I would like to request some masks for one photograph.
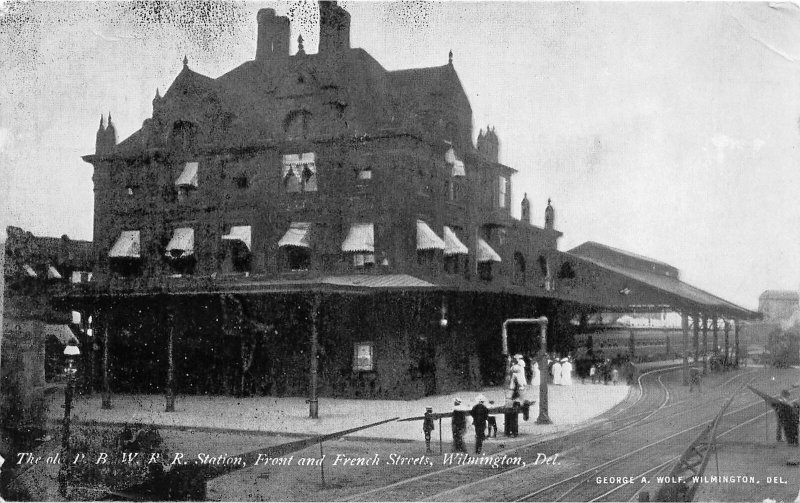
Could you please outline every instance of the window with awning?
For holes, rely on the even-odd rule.
[[[480,238],[478,239],[477,254],[477,262],[502,262],[501,258],[491,247],[484,239]]]
[[[374,249],[374,225],[371,223],[360,223],[356,224],[352,224],[342,245],[342,251],[346,253],[353,253],[353,265],[358,268],[371,266],[375,264]]]
[[[192,255],[194,251],[194,229],[192,228],[185,227],[175,229],[172,237],[166,248],[166,256],[170,258],[182,258]]]
[[[343,252],[350,252],[355,253],[359,252],[366,253],[374,253],[374,225],[371,223],[359,223],[352,224],[344,241],[341,248]]]
[[[186,162],[182,172],[175,182],[175,186],[186,188],[198,188],[198,170],[199,162]]]
[[[140,231],[136,230],[132,231],[122,231],[122,232],[109,252],[109,258],[140,258]]]
[[[444,226],[444,241],[445,245],[444,252],[444,256],[461,255],[467,255],[469,252],[468,248],[461,242],[454,231],[448,226]]]
[[[222,239],[225,240],[242,243],[247,249],[248,251],[251,250],[251,226],[231,226],[229,233],[222,236]]]
[[[50,265],[48,268],[47,275],[48,279],[62,279],[62,276],[54,266]]]
[[[24,263],[23,268],[28,276],[31,277],[36,277],[38,276],[34,269],[29,265]]]
[[[445,250],[445,242],[422,220],[417,220],[416,226],[417,230],[417,251],[440,250]]]
[[[278,244],[279,247],[285,247],[290,246],[306,248],[310,248],[311,244],[310,237],[310,232],[311,224],[307,222],[292,222],[289,228],[279,241]]]
[[[458,176],[462,177],[465,176],[465,167],[463,161],[459,159],[455,152],[454,148],[451,146],[445,155],[445,161],[451,165],[451,176],[455,177]]]
[[[72,343],[77,345],[79,342],[77,338],[68,325],[63,325],[45,324],[44,333],[47,336],[54,336],[61,344],[66,345]]]

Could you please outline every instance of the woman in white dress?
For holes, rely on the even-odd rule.
[[[562,366],[559,360],[555,360],[552,366],[553,382],[554,385],[562,385]]]
[[[568,358],[564,358],[562,361],[561,370],[562,377],[561,378],[561,384],[565,386],[572,386],[572,364]]]

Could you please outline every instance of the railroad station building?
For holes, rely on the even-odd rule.
[[[92,283],[76,288],[68,298],[71,307],[94,319],[96,341],[85,347],[102,349],[103,371],[88,377],[90,387],[121,391],[287,395],[305,394],[310,382],[315,395],[402,398],[469,389],[503,381],[504,363],[500,341],[501,323],[507,318],[547,315],[550,321],[549,351],[570,352],[574,313],[641,305],[664,306],[664,298],[693,301],[595,262],[590,256],[559,252],[555,210],[549,201],[512,200],[515,169],[500,162],[500,138],[493,128],[482,129],[473,144],[472,110],[449,54],[438,67],[388,71],[363,49],[350,47],[350,15],[334,2],[320,2],[319,52],[290,54],[290,21],[267,8],[258,12],[256,57],[215,79],[194,72],[189,60],[163,95],[156,90],[152,114],[137,132],[119,143],[111,116],[101,118],[94,153],[83,157],[94,169],[95,214]],[[513,333],[512,350],[534,351],[530,336]],[[510,215],[514,204],[521,204],[521,220]]]

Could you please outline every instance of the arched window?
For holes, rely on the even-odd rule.
[[[284,119],[283,126],[285,134],[290,137],[302,137],[307,136],[309,129],[312,113],[303,109],[290,111]]]
[[[170,136],[170,143],[173,148],[181,150],[187,150],[193,148],[196,142],[196,138],[198,129],[196,124],[192,122],[183,120],[174,122]]]
[[[515,252],[513,257],[514,263],[513,279],[512,280],[514,284],[519,285],[524,285],[525,283],[526,265],[524,256],[519,252]]]
[[[561,266],[558,275],[558,279],[574,279],[576,275],[574,270],[570,262],[564,262]]]

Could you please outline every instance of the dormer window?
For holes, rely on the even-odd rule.
[[[315,159],[315,155],[312,151],[311,153],[293,154],[284,155],[282,161],[282,179],[287,193],[310,192],[315,192],[318,190],[317,179],[317,169]]]

